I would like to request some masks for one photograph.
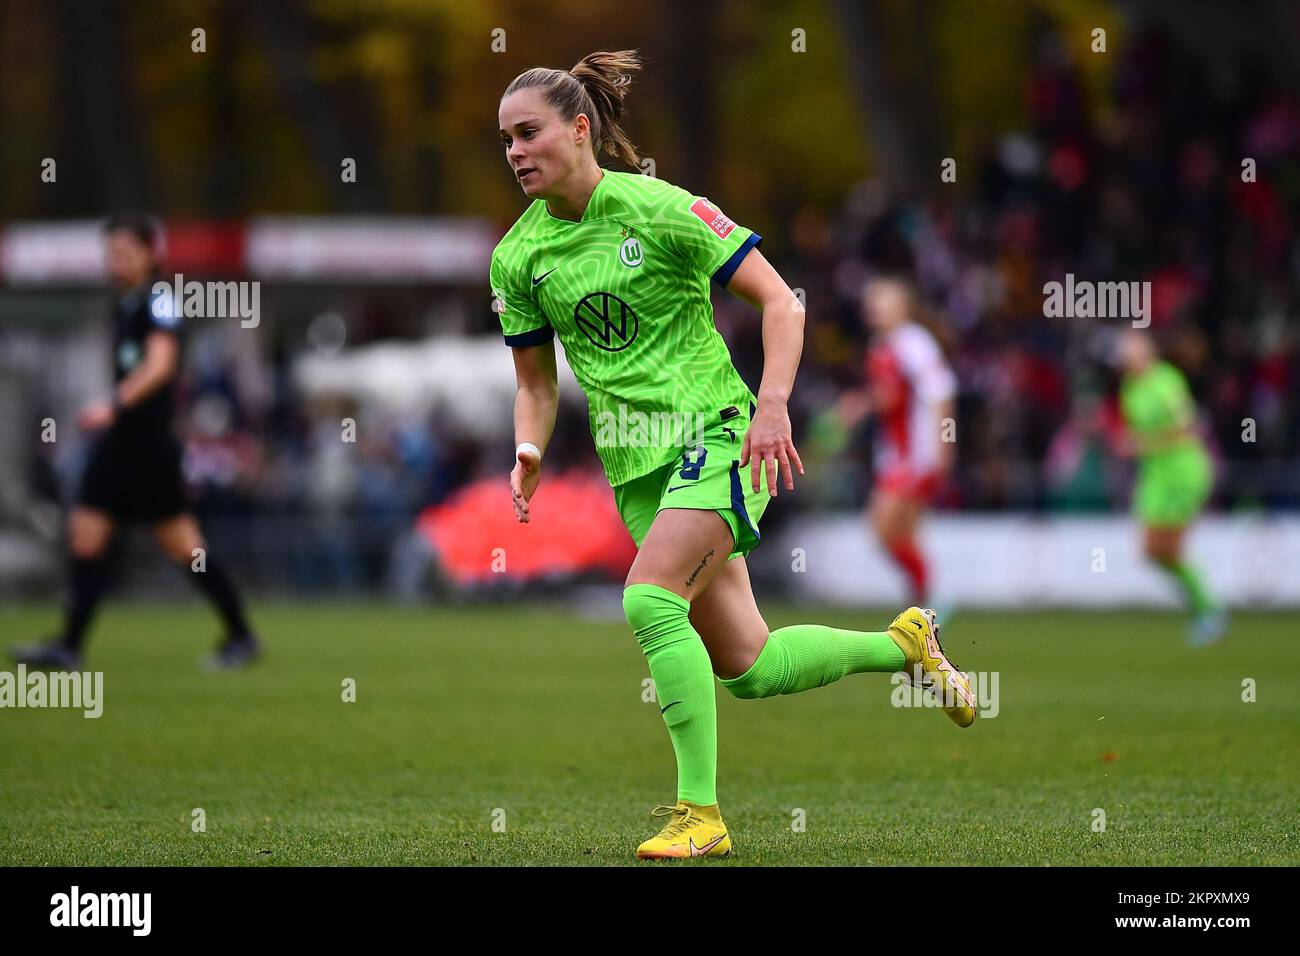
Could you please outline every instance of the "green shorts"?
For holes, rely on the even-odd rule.
[[[1133,502],[1134,512],[1143,525],[1156,528],[1181,527],[1188,525],[1197,517],[1208,499],[1213,483],[1212,467],[1207,453],[1201,447],[1193,446],[1178,451],[1150,457],[1141,462]]]
[[[748,468],[742,476],[739,466],[740,451],[750,420],[743,414],[725,421],[718,421],[704,430],[702,442],[683,450],[680,458],[645,475],[613,487],[616,506],[638,549],[658,512],[667,509],[695,509],[716,511],[731,528],[734,543],[730,558],[746,554],[759,544],[761,537],[757,525],[770,497],[764,479],[758,493],[753,492]]]

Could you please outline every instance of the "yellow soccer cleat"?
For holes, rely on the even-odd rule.
[[[671,821],[654,837],[641,844],[636,852],[639,859],[666,859],[729,855],[731,848],[731,841],[717,805],[703,806],[680,800],[675,807],[659,806],[652,811],[653,816],[673,815]]]
[[[968,678],[946,655],[939,641],[939,625],[935,611],[913,606],[901,613],[889,626],[888,631],[905,655],[908,682],[932,689],[938,696],[943,710],[960,727],[969,727],[976,718],[976,702]]]

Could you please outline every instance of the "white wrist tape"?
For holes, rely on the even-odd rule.
[[[521,451],[528,451],[535,455],[540,463],[542,455],[541,450],[534,443],[528,442],[521,442],[516,449],[516,459]]]

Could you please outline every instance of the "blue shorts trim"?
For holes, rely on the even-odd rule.
[[[761,534],[751,521],[746,509],[743,490],[739,476],[739,460],[732,460],[730,475],[731,481],[731,506],[733,511],[737,513],[754,536],[757,541],[761,542]]]

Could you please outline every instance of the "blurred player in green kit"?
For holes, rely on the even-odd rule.
[[[1195,430],[1196,407],[1183,374],[1173,365],[1159,358],[1150,336],[1130,328],[1120,341],[1119,356],[1122,373],[1120,406],[1139,465],[1133,505],[1136,516],[1144,527],[1144,553],[1177,583],[1192,614],[1187,634],[1189,643],[1199,647],[1220,641],[1226,626],[1226,613],[1209,591],[1201,574],[1183,557],[1185,532],[1204,507],[1214,482],[1209,454]]]

